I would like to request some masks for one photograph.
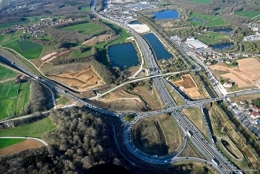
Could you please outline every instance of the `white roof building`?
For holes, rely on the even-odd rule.
[[[194,49],[207,48],[208,48],[208,45],[207,45],[200,41],[192,37],[188,37],[190,38],[187,38],[186,43],[188,46]]]

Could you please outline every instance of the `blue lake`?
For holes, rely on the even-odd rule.
[[[231,34],[232,30],[233,29],[227,28],[225,29],[217,29],[213,30],[213,32],[217,32],[227,34],[229,34],[227,35]]]
[[[140,22],[136,20],[137,21],[133,21],[129,23],[131,24],[140,24]]]
[[[156,12],[151,13],[155,15],[155,19],[178,19],[179,14],[178,13],[176,10],[166,10],[162,11]]]
[[[149,42],[155,52],[156,56],[158,60],[164,59],[168,59],[172,58],[172,55],[167,51],[159,40],[153,33],[151,33],[143,35],[145,39]]]
[[[219,43],[221,44],[217,44],[210,46],[213,48],[211,49],[220,50],[224,50],[229,48],[233,46],[235,44],[231,43]]]
[[[118,67],[122,70],[129,67],[138,65],[139,63],[137,53],[132,43],[125,43],[123,44],[113,45],[108,47],[108,54],[111,64],[112,67]]]

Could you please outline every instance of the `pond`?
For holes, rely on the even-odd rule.
[[[178,15],[178,11],[174,10],[166,10],[162,11],[156,12],[151,13],[155,15],[155,19],[178,19],[179,13]]]
[[[137,66],[139,63],[137,53],[133,44],[129,43],[123,43],[125,44],[121,44],[113,45],[108,47],[108,54],[110,61],[112,67],[118,67],[122,70],[126,68],[128,68],[132,66]]]
[[[130,24],[142,24],[138,21],[136,20],[129,23]]]
[[[211,49],[220,50],[224,50],[229,48],[233,46],[235,44],[231,43],[218,43],[220,44],[215,44],[211,46],[213,48]]]
[[[217,32],[230,35],[232,31],[232,29],[230,28],[227,28],[223,29],[214,29],[213,32]]]
[[[168,59],[172,58],[172,56],[164,47],[157,37],[152,33],[148,33],[148,34],[143,35],[145,39],[149,42],[153,49],[155,53],[158,60],[164,59]]]
[[[191,20],[197,22],[201,23],[205,23],[206,21],[202,19],[194,17],[192,17]]]

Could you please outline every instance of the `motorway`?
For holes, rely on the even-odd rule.
[[[177,106],[175,102],[167,90],[164,84],[166,82],[162,75],[151,50],[145,40],[137,33],[129,27],[106,18],[105,18],[94,11],[94,6],[91,8],[92,12],[100,18],[120,26],[129,31],[136,39],[144,53],[144,57],[149,67],[151,76],[154,76],[153,81],[160,96],[165,106],[165,109],[150,112],[138,113],[134,120],[130,123],[124,122],[123,115],[94,106],[59,87],[50,80],[40,78],[33,74],[10,62],[6,61],[4,63],[26,74],[32,78],[69,97],[98,112],[112,116],[118,117],[125,123],[123,135],[126,147],[135,156],[144,161],[155,164],[163,164],[186,160],[202,162],[213,167],[220,173],[227,173],[236,172],[238,169],[224,157],[222,153],[217,149],[214,143],[209,143],[200,132],[188,119],[181,111],[182,109],[190,107],[196,107],[203,108],[207,103],[215,101],[224,100],[231,97],[248,94],[260,93],[259,89],[252,90],[248,91],[238,92],[232,94],[224,95],[219,85],[213,85],[216,92],[218,93],[219,97],[204,100],[194,101],[186,101],[186,105]],[[144,153],[135,147],[132,141],[131,132],[133,125],[141,119],[152,116],[161,114],[164,113],[170,113],[180,128],[183,136],[183,141],[181,146],[175,153],[164,156],[151,156]],[[207,161],[198,158],[186,157],[178,157],[186,145],[187,138],[189,138],[193,145],[206,157]],[[203,64],[198,63],[197,59],[192,59],[204,69],[205,68]],[[212,162],[212,159],[216,159],[219,164],[217,165]],[[209,76],[213,76],[210,71],[206,71]],[[218,81],[214,81],[215,84]]]
[[[160,97],[166,108],[165,110],[172,115],[175,120],[177,119],[177,123],[184,135],[184,128],[190,134],[189,139],[207,159],[210,164],[213,159],[217,160],[219,170],[221,170],[221,173],[230,173],[238,170],[237,168],[225,158],[221,152],[213,145],[208,143],[200,132],[186,117],[182,112],[175,110],[177,105],[167,90],[165,86],[163,77],[154,77],[153,80]],[[173,161],[176,157],[184,148],[186,141],[186,136],[183,135],[184,137],[183,143],[180,149],[178,149],[175,153],[162,157],[154,156],[150,156],[142,152],[134,146],[131,137],[131,127],[140,119],[144,118],[144,115],[138,114],[134,121],[129,125],[125,124],[123,134],[125,143],[129,151],[137,157],[147,162],[157,164],[168,163]],[[113,21],[102,16],[94,11],[94,6],[92,6],[91,11],[97,16],[102,19],[110,22],[122,27],[131,33],[135,38],[142,48],[144,52],[144,57],[147,63],[150,70],[151,75],[156,75],[161,73],[159,68],[153,55],[152,50],[141,36],[136,32],[132,29],[125,25]],[[194,55],[190,55],[198,65],[200,65],[207,73],[210,77],[210,79],[214,77],[204,64],[195,58]],[[218,98],[222,100],[225,98],[218,84],[214,84],[213,87],[220,97]],[[195,101],[190,104],[187,104],[182,107],[188,107],[195,106],[199,104],[204,106],[206,102],[202,101]],[[157,114],[161,114],[161,111],[151,111]],[[206,101],[215,101],[219,99],[209,99]],[[211,163],[215,166],[217,164]]]

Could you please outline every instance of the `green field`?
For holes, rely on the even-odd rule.
[[[3,45],[3,47],[7,47],[10,48],[14,50],[23,56],[28,59],[34,59],[39,58],[40,55],[42,51],[42,46],[40,45],[27,40],[17,40],[10,42]]]
[[[20,39],[20,36],[23,34],[22,31],[17,31],[9,34],[1,35],[0,36],[0,44],[2,45],[7,43],[10,42]]]
[[[260,16],[260,11],[239,11],[235,12],[235,15],[241,16],[249,18],[253,19],[251,18],[258,18],[259,20]]]
[[[211,0],[191,0],[189,1],[201,4],[207,4],[211,2]]]
[[[1,81],[15,77],[17,74],[17,73],[1,65],[0,66],[0,81]]]
[[[222,40],[228,39],[230,37],[226,35],[221,33],[205,32],[203,33],[201,34],[203,35],[195,34],[195,38],[196,38],[201,41],[204,42],[204,43],[210,45],[208,44],[213,44],[218,43]]]
[[[206,15],[192,12],[190,16],[189,17],[189,21],[192,25],[196,26],[203,25],[210,27],[215,26],[222,26],[226,25],[224,20],[221,17],[212,15]],[[192,20],[192,18],[196,18],[198,19],[205,20],[205,24],[204,22],[200,22]]]
[[[69,98],[65,96],[63,96],[59,97],[56,101],[56,104],[59,105],[64,105],[70,101],[70,99]]]
[[[37,121],[33,123],[8,129],[0,130],[0,135],[3,136],[25,136],[41,138],[42,135],[46,132],[50,130],[52,130],[56,128],[56,126],[54,125],[49,117],[48,117],[41,120]]]
[[[66,27],[62,28],[62,30],[73,31],[75,31],[86,34],[91,35],[97,34],[105,30],[106,29],[102,26],[96,24],[90,23],[82,23],[84,24],[79,24]]]
[[[21,110],[29,100],[30,86],[30,84],[28,83],[22,83],[20,87],[19,84],[14,84],[14,81],[7,81],[9,82],[0,83],[0,120],[13,115],[15,113],[19,113]],[[18,90],[19,88],[19,92],[18,94]]]
[[[6,139],[8,138],[2,139],[1,137],[0,142],[0,149],[13,145],[21,142],[25,140],[23,139]]]
[[[89,47],[82,46],[81,48],[82,48],[86,49],[82,52],[81,52],[78,50],[77,49],[72,51],[70,55],[71,58],[86,57],[92,55],[92,49]]]
[[[83,7],[79,10],[81,11],[88,12],[90,12],[90,7],[89,6],[87,7]]]

